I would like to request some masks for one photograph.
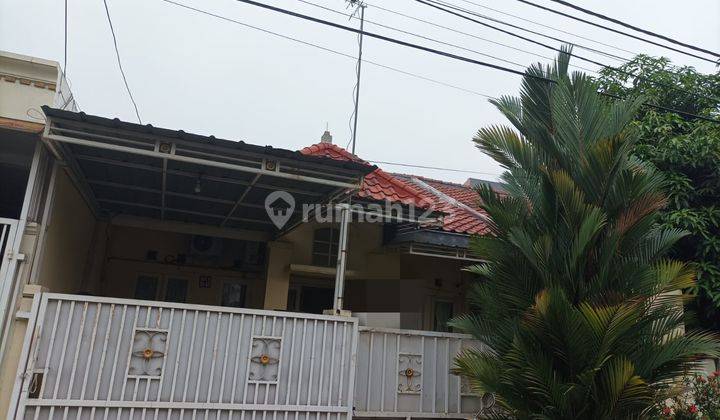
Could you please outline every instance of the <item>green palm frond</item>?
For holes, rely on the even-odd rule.
[[[491,234],[471,239],[470,246],[485,261],[466,269],[478,277],[469,290],[468,301],[471,312],[453,319],[452,327],[477,337],[486,347],[465,351],[456,358],[453,370],[467,378],[475,392],[493,392],[502,410],[495,416],[520,419],[641,418],[655,401],[663,399],[675,378],[697,367],[698,357],[720,355],[720,340],[708,332],[686,330],[687,313],[681,308],[692,296],[681,291],[694,288],[695,271],[689,266],[665,257],[669,249],[687,234],[681,230],[658,228],[657,213],[667,202],[663,190],[667,184],[660,171],[629,153],[639,135],[631,123],[644,99],[614,101],[597,95],[594,83],[584,74],[567,72],[572,49],[566,47],[552,66],[538,64],[528,67],[517,97],[505,96],[491,101],[509,121],[509,126],[498,125],[480,129],[472,141],[507,170],[502,177],[506,193],[498,196],[488,185],[478,189]]]

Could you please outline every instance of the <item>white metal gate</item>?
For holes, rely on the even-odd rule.
[[[12,307],[11,303],[14,290],[17,267],[18,255],[15,255],[16,250],[15,243],[18,225],[18,221],[14,219],[0,218],[0,351],[5,340],[5,334],[6,322]]]
[[[53,294],[44,294],[35,305],[37,317],[31,321],[24,351],[25,366],[20,368],[25,377],[19,392],[17,418],[34,419],[64,418],[81,419],[163,419],[178,418],[249,419],[338,420],[351,418],[358,326],[353,318],[82,296]]]
[[[492,407],[494,400],[491,396],[481,398],[471,390],[469,382],[451,373],[454,357],[465,349],[482,347],[481,343],[469,335],[439,332],[360,327],[356,383],[355,412],[356,416],[371,418],[389,417],[400,418],[475,418]]]

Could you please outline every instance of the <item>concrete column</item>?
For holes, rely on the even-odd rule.
[[[275,310],[286,310],[288,293],[290,281],[290,267],[293,251],[293,244],[286,242],[281,242],[277,241],[268,243],[268,261],[264,305],[264,309]]]

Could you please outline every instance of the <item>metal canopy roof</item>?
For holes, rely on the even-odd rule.
[[[293,216],[286,225],[291,226],[301,218],[303,204],[324,204],[357,191],[364,175],[374,170],[374,166],[307,155],[292,151],[176,131],[46,107],[42,108],[48,119],[43,139],[54,154],[68,165],[85,198],[99,214],[110,216],[123,214],[155,219],[205,224],[229,228],[278,233],[265,209],[265,198],[273,191],[281,190],[290,193],[295,201]]]

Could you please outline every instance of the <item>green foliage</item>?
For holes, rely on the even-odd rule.
[[[596,83],[581,73],[568,74],[569,54],[563,53],[552,67],[530,66],[518,97],[503,96],[494,103],[512,125],[481,128],[474,140],[479,148],[505,167],[506,195],[496,195],[488,188],[479,189],[492,233],[472,240],[471,247],[487,261],[468,269],[481,277],[468,294],[472,312],[453,320],[452,325],[488,344],[484,349],[466,351],[456,359],[455,370],[468,378],[477,393],[493,392],[504,411],[497,415],[523,419],[634,418],[644,415],[665,396],[669,382],[694,367],[699,354],[720,355],[720,344],[714,335],[696,330],[681,331],[686,315],[679,309],[689,296],[676,293],[694,286],[694,272],[683,262],[662,258],[686,233],[656,224],[658,210],[666,205],[665,178],[656,169],[631,155],[640,129],[631,126],[642,100],[610,101],[596,93]],[[528,76],[533,74],[558,81],[555,85]]]
[[[639,137],[633,151],[638,157],[653,164],[664,173],[667,181],[668,206],[663,210],[660,222],[664,227],[684,229],[690,233],[672,249],[672,256],[693,263],[698,273],[697,287],[693,291],[698,293],[697,305],[702,326],[720,330],[720,124],[707,121],[687,119],[672,113],[659,113],[645,108],[639,110],[633,123]],[[653,104],[720,119],[720,73],[707,75],[697,72],[693,67],[673,67],[667,59],[640,55],[623,66],[621,70],[638,74],[642,78],[633,78],[624,73],[606,69],[597,81],[601,91],[631,98],[641,95]]]

